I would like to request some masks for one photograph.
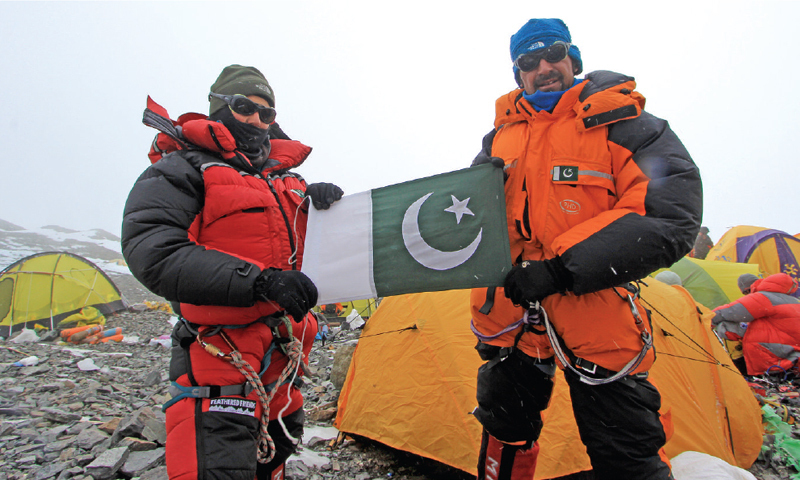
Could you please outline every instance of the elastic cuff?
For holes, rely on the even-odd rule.
[[[560,256],[555,257],[544,261],[547,267],[548,271],[554,279],[555,287],[560,294],[572,290],[573,286],[573,278],[571,273],[564,264]]]
[[[263,300],[263,296],[268,289],[270,283],[269,278],[273,272],[279,270],[275,268],[266,268],[259,273],[256,277],[252,285],[253,297],[255,301],[259,301]]]

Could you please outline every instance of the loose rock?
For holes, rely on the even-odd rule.
[[[170,350],[152,339],[169,338],[172,314],[160,311],[143,310],[121,314],[107,318],[107,328],[120,327],[139,341],[85,345],[66,344],[56,340],[16,344],[0,340],[0,454],[0,480],[129,480],[167,480],[165,461],[166,428],[162,404],[171,398],[168,392],[168,371]],[[286,480],[312,480],[370,478],[389,478],[397,480],[446,478],[456,480],[473,478],[468,474],[410,454],[393,450],[370,440],[349,438],[341,447],[329,447],[336,434],[325,438],[312,434],[315,427],[331,429],[337,410],[337,402],[361,329],[340,331],[324,343],[316,341],[308,360],[316,376],[306,377],[304,387],[307,435],[297,455],[289,458]],[[14,368],[13,363],[26,356],[37,356],[39,365]],[[93,370],[82,369],[78,364],[88,359],[98,368]]]

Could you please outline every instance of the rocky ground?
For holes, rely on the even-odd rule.
[[[143,480],[167,479],[164,462],[165,426],[161,405],[170,398],[167,392],[169,349],[163,345],[171,331],[172,313],[148,309],[141,312],[127,312],[107,318],[107,328],[122,327],[126,341],[87,345],[73,345],[57,340],[16,343],[14,337],[0,341],[0,480],[45,479],[105,480],[139,478]],[[351,351],[361,331],[343,330],[324,344],[316,342],[309,358],[317,373],[303,388],[306,400],[307,426],[302,445],[288,463],[286,478],[291,480],[350,479],[360,480],[385,479],[410,480],[474,478],[461,471],[360,438],[345,437],[331,445],[338,433],[332,426],[340,386],[346,372],[347,359],[334,361],[337,351]],[[129,279],[115,279],[131,302],[161,301]],[[32,356],[37,357],[37,365],[18,366],[13,363]]]
[[[103,480],[124,479],[160,480],[167,478],[164,463],[165,427],[161,405],[169,398],[167,376],[169,349],[164,346],[175,317],[170,312],[149,309],[141,312],[128,312],[108,318],[107,326],[124,328],[125,342],[89,345],[72,345],[55,340],[16,344],[13,338],[0,341],[0,480],[47,479]],[[436,462],[390,448],[364,438],[344,437],[335,442],[338,433],[332,425],[336,412],[336,403],[348,362],[346,354],[358,340],[360,330],[342,330],[324,344],[316,342],[309,359],[317,374],[303,387],[306,400],[307,424],[303,442],[298,451],[288,462],[286,478],[292,480],[348,479],[361,480],[386,479],[401,480],[466,480],[474,477]],[[774,448],[769,448],[750,470],[760,480],[792,479],[797,473]],[[149,293],[134,281],[115,278],[131,303],[162,300]],[[37,357],[38,364],[18,367],[14,363],[31,356]],[[591,480],[591,473],[569,477],[573,480]],[[795,406],[790,405],[790,412],[796,416]]]

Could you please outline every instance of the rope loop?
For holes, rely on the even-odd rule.
[[[223,330],[209,329],[197,333],[197,341],[205,351],[215,357],[229,362],[243,375],[254,390],[262,407],[262,412],[259,425],[257,456],[258,462],[263,464],[268,463],[274,458],[276,452],[274,441],[268,431],[270,404],[278,389],[299,367],[303,362],[304,355],[301,341],[292,335],[291,322],[287,317],[283,317],[285,321],[289,322],[288,331],[288,342],[281,344],[281,348],[288,358],[287,364],[281,373],[271,390],[267,392],[259,375],[247,361],[245,361],[232,339]],[[212,331],[220,335],[230,349],[230,353],[225,353],[218,347],[205,341],[206,332]],[[277,333],[277,327],[272,333]]]

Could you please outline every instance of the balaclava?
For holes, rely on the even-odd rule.
[[[241,94],[246,96],[257,95],[267,100],[271,106],[275,107],[275,98],[274,93],[268,82],[261,72],[253,67],[237,65],[230,65],[223,70],[211,88],[211,92],[227,95]],[[268,130],[236,120],[225,102],[215,97],[210,97],[209,119],[222,122],[233,136],[237,143],[237,147],[250,157],[263,155],[263,144],[268,140]]]

